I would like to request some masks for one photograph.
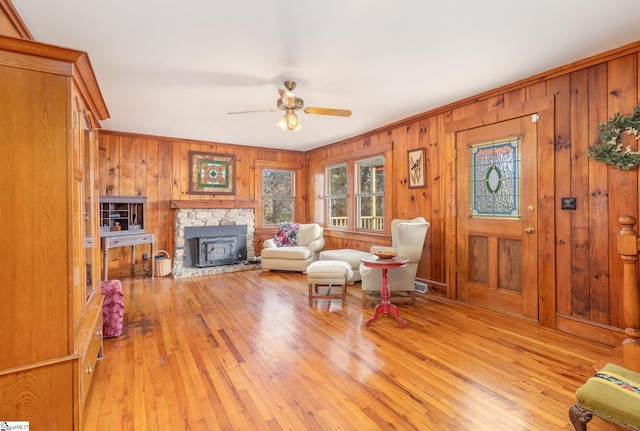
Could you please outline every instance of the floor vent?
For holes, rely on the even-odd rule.
[[[428,286],[426,283],[422,282],[416,282],[418,281],[414,282],[414,288],[416,292],[425,293],[429,292],[428,291]]]

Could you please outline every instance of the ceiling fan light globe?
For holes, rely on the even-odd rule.
[[[288,123],[285,115],[278,121],[277,126],[283,130],[284,131],[286,131],[288,128]]]
[[[296,131],[301,129],[302,127],[296,115],[291,110],[287,110],[289,111],[278,121],[277,126],[284,131]]]
[[[299,121],[296,115],[292,113],[292,114],[287,115],[287,119],[288,129],[291,130],[297,130],[302,127],[301,126]]]

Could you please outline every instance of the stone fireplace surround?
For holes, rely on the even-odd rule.
[[[188,226],[207,226],[236,225],[247,224],[247,258],[255,257],[254,241],[255,229],[255,214],[253,208],[180,208],[175,210],[174,219],[175,243],[174,258],[172,272],[174,278],[182,278],[217,274],[261,268],[259,264],[243,263],[202,268],[192,267],[185,267],[185,241],[184,228]]]

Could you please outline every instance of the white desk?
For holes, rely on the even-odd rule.
[[[134,273],[135,251],[136,245],[145,244],[151,244],[151,249],[149,258],[151,262],[151,276],[153,279],[155,274],[154,255],[154,245],[155,239],[153,233],[132,233],[128,232],[123,234],[101,237],[104,256],[104,276],[103,280],[108,280],[108,253],[110,248],[113,248],[127,246],[131,246],[131,274],[133,277]]]

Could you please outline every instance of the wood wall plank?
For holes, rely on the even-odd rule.
[[[528,85],[526,88],[526,100],[535,100],[539,98],[543,97],[547,95],[546,90],[546,82],[542,81],[534,84]]]
[[[554,193],[557,198],[564,197],[570,197],[571,191],[571,152],[570,147],[571,143],[570,100],[570,75],[564,75],[547,82],[547,93],[555,96],[554,169]],[[570,213],[561,210],[559,205],[554,205],[556,229],[556,262],[559,269],[556,274],[557,298],[557,311],[562,314],[572,315],[572,309],[571,260],[571,220]],[[539,213],[540,218],[544,215]]]
[[[538,139],[538,220],[537,224],[538,240],[538,249],[539,321],[541,325],[548,327],[556,327],[557,299],[559,284],[557,277],[558,272],[556,244],[556,223],[554,210],[558,200],[554,192],[555,180],[555,138],[554,131],[555,105],[537,110],[539,115],[537,135]]]
[[[148,179],[147,172],[147,160],[148,156],[147,152],[148,144],[146,139],[142,138],[134,138],[133,143],[133,149],[134,163],[133,167],[134,171],[133,186],[133,192],[132,196],[147,196],[147,183]]]
[[[611,262],[619,262],[616,246],[616,239],[619,229],[618,218],[622,215],[638,215],[638,200],[629,198],[638,194],[638,170],[623,171],[610,166],[608,183],[614,186],[609,188],[609,258]],[[607,113],[609,118],[617,112],[626,114],[630,112],[638,102],[638,67],[637,54],[631,54],[608,62],[607,84],[608,88]],[[611,289],[610,302],[610,324],[616,326],[623,326],[622,311],[622,293],[620,289]],[[610,276],[612,280],[621,280],[622,269],[620,265],[611,265]],[[623,145],[631,145],[633,149],[637,148],[636,142],[629,136],[622,134]]]
[[[391,208],[385,208],[387,217],[393,217],[401,219],[407,219],[410,211],[409,207],[411,191],[408,187],[407,157],[408,143],[408,130],[410,126],[402,126],[392,129],[393,151],[397,156],[395,161],[392,165],[389,161],[385,161],[386,168],[384,173],[391,179],[387,183],[391,185]],[[417,148],[410,147],[411,151]]]
[[[123,196],[135,196],[135,161],[134,157],[135,153],[134,147],[135,137],[123,136],[120,139],[121,143],[120,147],[119,160],[118,164],[120,173],[119,178],[119,184],[118,195]]]
[[[485,103],[485,112],[503,108],[504,106],[504,94],[500,93],[495,95],[488,98],[487,99]]]
[[[144,194],[143,192],[140,196],[148,196],[147,208],[147,225],[149,230],[155,233],[159,226],[157,209],[159,198],[151,200],[149,196],[159,197],[160,192],[159,188],[160,158],[159,152],[161,147],[161,145],[157,139],[150,138],[146,140],[147,146],[147,156],[145,165],[147,170],[147,181]]]
[[[572,308],[574,315],[588,318],[590,307],[590,291],[583,286],[589,286],[589,267],[590,263],[589,232],[588,163],[586,152],[588,145],[588,70],[582,70],[571,73],[570,103],[571,107],[570,158],[571,175],[569,195],[558,197],[571,197],[576,198],[579,204],[575,210],[561,210],[570,218],[571,232],[571,285],[575,286],[572,290]]]
[[[521,87],[505,93],[504,96],[504,106],[506,107],[520,104],[526,101],[526,87]]]
[[[119,195],[119,179],[120,175],[118,170],[119,152],[119,135],[106,135],[101,131],[100,137],[101,145],[104,145],[105,149],[105,164],[106,162],[105,170],[106,174],[104,178],[103,185],[104,189],[102,195]]]
[[[442,115],[437,115],[421,122],[421,128],[426,132],[420,136],[427,140],[423,144],[427,150],[427,195],[424,201],[428,209],[423,211],[430,223],[430,228],[427,234],[428,238],[425,243],[424,257],[421,262],[419,272],[424,279],[437,280],[444,285],[445,279],[445,259],[444,236],[446,203],[443,184],[444,180],[443,166],[444,156],[443,152],[444,144],[442,138],[444,134],[444,119]]]
[[[172,185],[173,179],[171,175],[173,158],[171,145],[166,142],[162,142],[158,147],[157,175],[157,205],[156,209],[158,214],[157,223],[155,230],[157,244],[156,250],[164,249],[169,252],[170,256],[174,258],[174,243],[175,239],[173,210],[172,212],[170,204],[172,196]]]
[[[437,146],[432,148],[430,135],[431,131],[431,124],[437,125],[436,118],[420,120],[416,125],[418,135],[416,148],[425,148],[425,161],[427,168],[425,172],[425,178],[427,183],[431,183],[430,176],[432,178],[437,175],[439,166],[438,162]],[[422,216],[429,221],[433,220],[433,207],[438,208],[441,202],[437,201],[439,194],[433,195],[434,187],[426,188],[414,189],[417,208],[415,214]],[[428,247],[426,239],[421,260],[418,266],[418,270],[423,278],[430,278],[431,272],[431,266],[429,263],[435,253],[439,253],[439,250],[432,250]],[[429,230],[426,235],[430,235]]]
[[[609,226],[608,205],[608,169],[606,164],[590,159],[588,177],[589,203],[589,254],[591,259],[589,284],[590,296],[590,320],[604,324],[609,322],[609,253],[602,252],[609,249],[609,236],[608,229],[603,229],[603,226]],[[589,67],[589,107],[588,142],[590,146],[598,143],[598,124],[607,119],[607,68],[605,63]]]

